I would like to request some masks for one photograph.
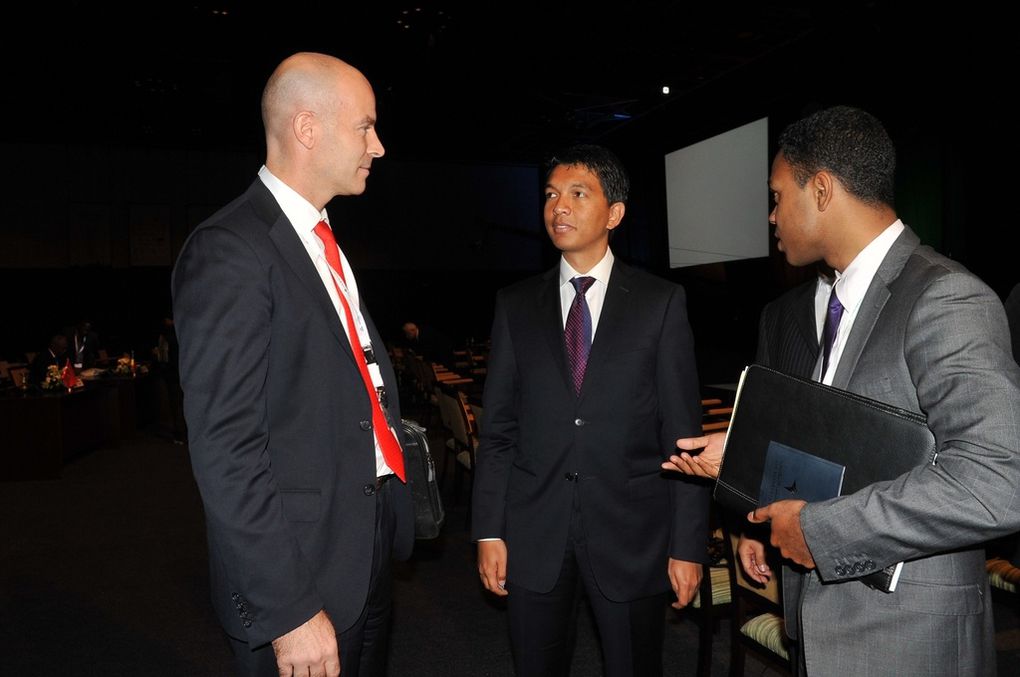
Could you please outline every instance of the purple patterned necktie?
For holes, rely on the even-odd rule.
[[[823,344],[823,356],[822,367],[819,380],[824,380],[827,370],[830,356],[833,344],[844,309],[836,293],[835,287],[833,287],[829,300],[827,314],[823,328],[822,336]]]
[[[584,378],[588,356],[590,351],[592,336],[592,320],[589,308],[584,295],[595,281],[594,277],[575,277],[570,280],[576,291],[575,297],[569,309],[564,330],[565,344],[570,364],[575,393],[579,395]]]

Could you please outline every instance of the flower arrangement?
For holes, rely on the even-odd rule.
[[[64,385],[60,368],[56,365],[50,365],[40,385],[43,390],[58,390],[63,389],[67,386]]]
[[[125,354],[117,359],[117,363],[113,369],[113,373],[120,376],[132,376],[136,374],[144,374],[149,371],[146,365],[136,363],[133,356]]]
[[[132,375],[134,372],[134,359],[127,355],[125,355],[118,358],[116,365],[113,370],[116,375]]]

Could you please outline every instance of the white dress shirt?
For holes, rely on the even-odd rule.
[[[847,340],[865,295],[878,269],[893,244],[905,228],[904,224],[898,218],[865,247],[842,272],[836,271],[835,291],[844,309],[830,355],[828,367],[822,379],[823,384],[831,385]],[[817,315],[824,319],[827,310],[823,308]],[[818,298],[816,294],[816,311]]]
[[[338,290],[344,294],[351,312],[360,346],[352,346],[352,350],[372,349],[371,339],[359,305],[359,294],[355,276],[342,249],[338,247],[344,278],[336,274],[325,259],[324,244],[314,232],[316,225],[323,220],[329,223],[325,208],[320,212],[304,198],[272,174],[264,165],[258,176],[276,200],[304,246],[329,296],[346,335],[350,336],[345,313],[341,305]],[[385,462],[376,436],[375,441],[377,476],[393,473]],[[367,365],[375,388],[383,387],[383,380],[377,363]]]
[[[583,276],[596,278],[594,282],[585,294],[585,298],[589,309],[592,321],[592,342],[594,339],[604,302],[610,276],[615,258],[611,250],[607,247],[607,252],[601,261],[585,274],[576,272],[561,256],[559,268],[561,311],[563,326],[565,327],[569,310],[576,295],[576,290],[571,282],[571,278]]]

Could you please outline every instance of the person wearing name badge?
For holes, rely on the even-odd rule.
[[[239,675],[336,675],[369,677],[385,675],[391,596],[391,558],[408,558],[413,542],[414,520],[402,451],[394,431],[401,421],[395,377],[382,340],[366,308],[355,274],[341,249],[345,224],[330,221],[325,206],[333,197],[362,194],[374,162],[385,154],[376,127],[375,97],[370,83],[356,68],[330,55],[304,52],[287,57],[272,73],[261,96],[267,157],[248,191],[201,224],[186,241],[173,272],[173,315],[178,336],[181,379],[192,466],[205,509],[213,605],[228,636]]]

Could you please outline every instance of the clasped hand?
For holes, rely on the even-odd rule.
[[[771,536],[770,541],[780,552],[783,557],[809,569],[815,568],[815,563],[806,543],[800,524],[800,514],[806,502],[802,500],[782,500],[758,508],[748,514],[747,519],[753,523],[770,523]]]

